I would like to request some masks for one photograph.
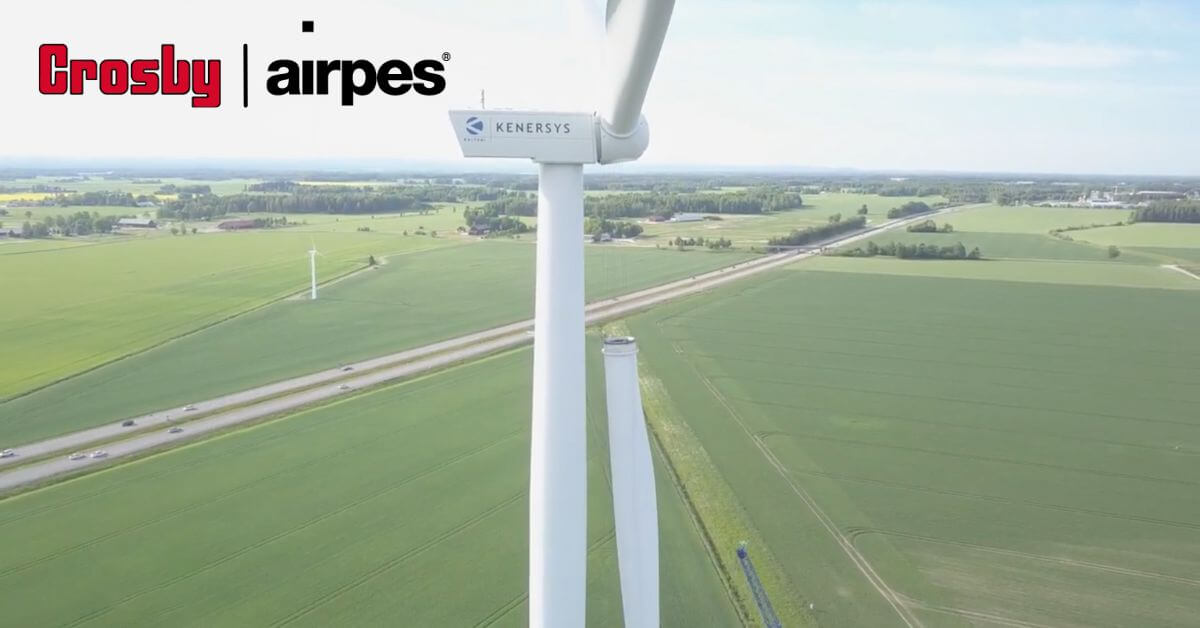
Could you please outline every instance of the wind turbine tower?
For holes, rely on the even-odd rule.
[[[639,158],[649,143],[649,129],[641,111],[672,13],[675,0],[608,0],[605,12],[605,48],[608,64],[607,84],[598,111],[579,113],[486,109],[450,111],[450,119],[465,157],[526,158],[538,163],[538,190],[529,541],[529,620],[532,627],[574,628],[584,626],[586,593],[587,455],[585,438],[583,164],[612,164]],[[628,536],[636,521],[617,518],[617,534]],[[622,586],[628,577],[643,582],[645,574],[627,575],[622,560]],[[657,589],[652,604],[657,625]],[[657,559],[655,555],[653,579],[657,582]]]
[[[309,251],[310,263],[310,300],[317,300],[317,284],[316,261],[316,257],[320,254],[315,247],[315,242],[314,240]]]

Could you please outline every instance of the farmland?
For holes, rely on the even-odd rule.
[[[663,384],[796,589],[770,593],[813,600],[821,626],[899,626],[902,615],[929,626],[962,625],[972,618],[987,625],[1187,626],[1199,612],[1200,503],[1192,498],[1200,471],[1200,424],[1193,410],[1200,401],[1200,341],[1188,320],[1200,303],[1200,290],[1183,275],[1169,288],[1148,279],[1176,280],[1155,266],[1073,262],[926,262],[889,259],[822,258],[636,316],[627,323],[640,340],[643,369]],[[1057,265],[1087,268],[1090,286],[1053,274]],[[1021,282],[970,274],[990,266],[1028,277]],[[857,570],[849,555],[861,557],[877,574],[871,578]],[[1119,274],[1122,268],[1145,270],[1142,284]]]
[[[0,558],[0,602],[11,625],[178,626],[304,625],[315,626],[380,624],[524,626],[525,622],[530,350],[521,350],[410,382],[0,502],[0,526],[5,537],[28,540],[7,546]],[[733,625],[733,611],[675,490],[661,474],[658,491],[662,523],[663,617],[665,626]],[[589,625],[617,625],[620,614],[608,483],[603,383],[597,350],[589,367]]]
[[[534,246],[522,242],[483,241],[394,256],[376,270],[324,287],[319,301],[285,300],[27,395],[0,404],[0,441],[20,443],[328,368],[336,363],[378,356],[531,316]],[[740,252],[668,251],[630,247],[588,246],[586,252],[588,297],[593,299],[623,293],[746,259]],[[305,285],[307,236],[298,232],[287,237],[300,254],[278,264],[295,288]],[[107,321],[124,335],[138,334],[124,314]],[[284,232],[257,234],[230,234],[229,238],[261,243]],[[167,239],[171,244],[220,240],[220,236]],[[17,329],[10,328],[13,347],[24,347]],[[243,283],[237,294],[247,297],[257,288]],[[40,358],[32,342],[27,349],[29,363]],[[397,238],[400,242],[432,243],[431,238]],[[331,258],[337,249],[321,244]],[[365,234],[349,233],[340,236],[349,239]],[[113,298],[113,308],[128,306]],[[183,300],[178,289],[167,294]],[[211,289],[230,290],[228,283]],[[57,325],[54,333],[70,332]],[[18,373],[27,367],[11,364]],[[96,327],[77,329],[95,333]]]
[[[987,205],[980,207],[957,212],[951,221],[957,230],[972,232],[1019,233],[1044,235],[1052,229],[1097,224],[1111,224],[1128,219],[1131,212],[1127,209],[1055,208],[1023,206],[1013,207],[993,205]]]
[[[110,239],[108,243],[22,252],[19,244],[0,247],[0,292],[16,296],[0,314],[0,343],[6,347],[6,359],[0,367],[0,398],[19,393],[232,316],[301,289],[308,280],[306,251],[315,235],[296,231],[281,230],[251,234],[206,234],[202,236]],[[366,265],[367,255],[412,252],[451,244],[446,240],[421,237],[397,238],[367,233],[320,234],[323,257],[319,274],[326,279]]]
[[[769,238],[785,234],[794,229],[826,223],[830,215],[839,214],[846,218],[853,217],[863,204],[868,206],[868,221],[874,224],[886,220],[886,214],[889,209],[914,200],[921,200],[931,204],[945,199],[938,197],[886,197],[874,195],[829,192],[804,196],[804,207],[765,215],[729,214],[719,215],[720,220],[672,223],[648,223],[644,224],[646,241],[669,245],[669,240],[678,236],[682,237],[727,238],[733,240],[735,246],[763,246]]]
[[[1109,225],[1128,220],[1130,210],[1027,207],[1011,207],[985,205],[962,210],[935,220],[939,226],[948,223],[953,226],[953,233],[923,233],[893,232],[871,238],[878,246],[893,242],[911,244],[923,243],[941,246],[962,242],[966,248],[979,247],[987,259],[1001,259],[1095,262],[1156,266],[1167,263],[1193,263],[1200,252],[1200,227],[1184,224],[1146,223],[1087,228],[1062,232],[1058,238],[1050,234],[1051,230],[1094,225]],[[1121,254],[1115,259],[1109,258],[1108,245],[1118,245]],[[1113,272],[1117,274],[1137,274],[1127,269]],[[1036,280],[1037,273],[1026,276]],[[848,248],[865,246],[864,242]]]
[[[176,177],[155,177],[151,183],[146,179],[136,180],[118,176],[108,177],[100,175],[60,178],[46,176],[1,180],[0,185],[7,187],[28,187],[37,185],[58,187],[75,192],[119,191],[139,195],[151,195],[164,185],[171,184],[178,186],[203,184],[210,185],[214,194],[229,194],[243,191],[246,185],[258,182],[258,179],[234,178],[212,180],[188,179]],[[38,193],[14,193],[13,197],[33,198]]]

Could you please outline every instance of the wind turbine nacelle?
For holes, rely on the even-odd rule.
[[[487,110],[451,110],[450,118],[464,157],[509,158],[527,158],[539,163],[587,164],[598,163],[612,163],[637,159],[648,145],[648,127],[643,117],[632,133],[626,136],[618,136],[608,131],[595,114],[554,112]]]

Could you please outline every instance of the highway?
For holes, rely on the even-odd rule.
[[[132,418],[135,426],[123,428],[120,421],[13,448],[17,455],[0,459],[0,468],[16,467],[0,473],[0,493],[91,467],[149,450],[187,441],[240,424],[349,394],[358,390],[445,367],[531,342],[532,318],[424,346],[230,394],[193,403],[194,411],[179,407]],[[584,320],[590,325],[620,317],[644,308],[703,291],[819,254],[810,250],[772,254],[689,278],[588,304]],[[859,241],[878,233],[963,208],[957,207],[901,219],[890,220],[850,235],[825,241],[818,246],[839,246]],[[108,455],[102,458],[66,459],[69,452],[89,449],[99,444]],[[41,458],[55,454],[61,455],[22,465],[22,461]],[[183,431],[173,434],[167,430],[177,424]]]

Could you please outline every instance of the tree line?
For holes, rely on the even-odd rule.
[[[178,194],[197,195],[206,195],[212,193],[211,186],[206,184],[178,185],[169,183],[159,187],[156,193],[166,195]]]
[[[948,222],[939,227],[934,220],[926,220],[908,225],[905,229],[909,232],[924,233],[948,233],[953,232],[953,226]]]
[[[523,233],[529,231],[529,226],[518,218],[508,215],[499,214],[493,209],[489,209],[485,206],[481,208],[468,208],[463,211],[463,217],[468,231],[475,233],[485,233],[489,235],[507,235]]]
[[[887,218],[892,219],[925,213],[929,212],[933,210],[929,205],[922,201],[910,201],[898,207],[890,209],[887,213]]]
[[[68,215],[45,216],[41,222],[25,221],[22,225],[21,237],[28,238],[47,238],[54,234],[66,236],[79,236],[110,232],[122,216],[101,215],[95,212],[79,211]]]
[[[643,232],[643,227],[633,222],[621,221],[615,221],[604,218],[588,217],[585,221],[584,230],[587,235],[598,235],[606,233],[615,238],[633,238],[639,235]]]
[[[734,191],[681,193],[672,191],[634,192],[584,197],[584,215],[602,218],[655,217],[667,219],[677,213],[744,214],[760,214],[802,207],[803,196],[791,188],[765,186]],[[497,215],[524,216],[536,216],[537,200],[535,195],[522,192],[509,192],[485,204],[485,209]]]
[[[393,193],[411,196],[425,202],[451,202],[488,201],[500,198],[507,192],[503,189],[487,186],[465,186],[448,184],[390,185],[341,185],[305,184],[290,180],[273,180],[246,185],[244,191],[251,192],[307,194],[305,193],[330,194],[350,192],[387,194]]]
[[[1131,216],[1132,221],[1139,222],[1165,222],[1188,223],[1200,223],[1200,202],[1157,202],[1136,209]]]
[[[962,243],[958,242],[953,245],[943,246],[922,243],[910,244],[891,242],[882,246],[876,245],[874,241],[868,241],[865,248],[861,247],[840,251],[838,255],[853,257],[891,256],[903,259],[961,259],[978,260],[983,258],[978,246],[968,252]]]
[[[703,246],[715,250],[732,248],[732,241],[723,237],[717,238],[691,237],[685,238],[678,236],[671,241],[672,246],[682,249],[694,246]]]
[[[296,193],[292,194],[237,194],[226,196],[204,195],[170,201],[158,209],[158,218],[167,219],[208,220],[234,213],[256,212],[285,213],[374,214],[416,211],[424,213],[433,209],[422,194],[409,192],[363,192],[338,190]]]
[[[801,246],[826,240],[837,234],[861,229],[865,227],[866,216],[856,216],[846,220],[831,221],[823,225],[813,226],[801,229],[795,229],[785,236],[773,237],[768,240],[768,247]]]

